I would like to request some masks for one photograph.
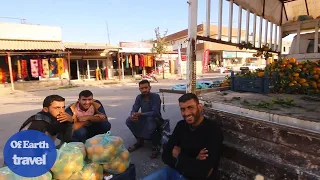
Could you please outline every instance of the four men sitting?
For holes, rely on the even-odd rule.
[[[178,122],[163,152],[162,159],[167,167],[160,170],[144,178],[144,180],[181,179],[179,180],[192,179],[216,179],[218,166],[222,149],[223,134],[220,126],[205,118],[202,113],[202,107],[196,95],[191,93],[188,93],[181,96],[178,101],[183,119]],[[54,139],[58,136],[63,142],[85,142],[87,139],[99,134],[103,134],[109,131],[111,127],[103,106],[100,101],[94,99],[92,91],[87,90],[80,92],[78,101],[72,104],[65,109],[65,99],[57,95],[50,95],[44,99],[42,111],[30,117],[21,127],[20,131],[24,129],[38,130],[47,134]],[[140,148],[144,145],[144,140],[152,140],[153,147],[152,152],[152,158],[156,158],[160,153],[160,142],[154,139],[154,133],[159,125],[159,119],[161,119],[161,100],[159,95],[150,92],[151,88],[149,81],[144,80],[139,83],[139,89],[141,93],[136,98],[130,114],[125,123],[138,141],[128,149],[130,153]]]

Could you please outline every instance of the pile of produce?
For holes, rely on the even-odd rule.
[[[311,94],[319,94],[320,90],[320,61],[315,61],[313,62],[309,61],[297,62],[294,58],[285,59],[274,62],[266,67],[269,73],[269,77],[272,77],[272,73],[276,72],[276,77],[273,91],[280,93],[288,93]]]
[[[0,180],[49,180],[53,179],[60,180],[103,180],[103,173],[105,172],[109,174],[120,174],[127,170],[129,166],[130,162],[129,151],[124,147],[123,140],[119,137],[111,136],[109,131],[108,133],[94,136],[86,141],[85,144],[79,142],[75,142],[67,143],[63,144],[57,152],[57,158],[55,163],[51,169],[51,171],[41,176],[34,178],[27,178],[21,177],[12,172],[8,167],[0,168]]]
[[[253,78],[260,78],[264,77],[265,70],[267,71],[269,79],[274,82],[272,92],[277,93],[300,94],[310,94],[308,95],[316,94],[320,94],[320,61],[306,61],[298,62],[293,58],[288,59],[284,59],[276,61],[266,66],[266,69],[258,69],[254,72],[248,72],[244,74],[237,74],[236,77]],[[231,83],[230,77],[227,77],[225,81],[219,85],[223,87],[226,86],[230,86],[230,81]]]
[[[112,174],[120,174],[124,172],[129,166],[130,163],[129,154],[128,150],[124,147],[123,142],[123,140],[119,137],[112,136],[111,137],[109,133],[106,134],[98,135],[92,138],[88,139],[85,143],[86,148],[88,155],[88,159],[92,162],[100,164],[102,164],[104,171],[105,171]]]
[[[1,168],[0,169],[0,180],[51,180],[52,178],[52,174],[49,172],[46,173],[41,176],[40,176],[33,178],[28,178],[22,177],[18,175],[17,175],[11,171],[8,167],[3,167]]]

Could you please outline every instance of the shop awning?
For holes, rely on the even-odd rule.
[[[63,44],[66,49],[83,50],[98,50],[115,49],[119,49],[119,47],[107,44],[99,43],[85,43],[69,42],[64,42]]]
[[[0,50],[4,51],[8,51],[27,50],[54,50],[52,51],[59,50],[64,50],[64,47],[62,43],[57,41],[31,41],[13,40],[0,40]]]
[[[256,14],[263,17],[268,20],[278,25],[284,24],[290,22],[297,21],[297,18],[302,15],[308,15],[313,17],[314,19],[320,16],[320,0],[232,0],[237,4],[242,6],[242,8],[247,9]],[[280,22],[282,18],[282,23]]]

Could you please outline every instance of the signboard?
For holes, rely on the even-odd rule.
[[[140,42],[120,42],[119,44],[122,49],[121,51],[120,49],[120,52],[129,53],[152,53],[151,50],[153,46],[153,44],[152,43]]]
[[[237,52],[235,52],[223,51],[223,58],[236,58],[237,56]]]
[[[60,27],[43,26],[39,25],[19,24],[11,23],[0,23],[0,39],[13,40],[23,40],[44,41],[62,41],[62,28]]]
[[[207,73],[208,71],[209,56],[210,50],[208,49],[204,51],[203,59],[202,63],[203,69],[203,73]]]

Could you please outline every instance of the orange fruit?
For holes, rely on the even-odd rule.
[[[93,145],[99,144],[98,143],[102,140],[99,138],[95,138],[91,140],[90,139],[90,143]]]
[[[307,87],[309,87],[309,84],[307,83],[302,83],[302,86]]]
[[[75,171],[77,168],[77,164],[73,162],[70,162],[64,167],[63,171],[66,172],[75,172]]]
[[[94,148],[93,147],[89,147],[86,149],[88,154],[93,154],[94,152]]]
[[[122,163],[120,163],[117,169],[118,174],[119,173],[124,173],[122,172],[126,171],[127,167],[126,164]]]
[[[299,77],[299,73],[294,73],[293,76],[295,77]]]
[[[123,142],[121,138],[120,137],[116,137],[113,142],[113,143],[116,147],[120,146]]]
[[[296,59],[294,58],[290,58],[289,61],[291,63],[296,63]]]
[[[126,160],[129,158],[129,152],[127,151],[125,151],[120,154],[121,159]]]
[[[289,86],[294,86],[296,84],[293,83],[289,83]]]
[[[306,82],[306,79],[302,78],[299,80],[299,84],[302,84]]]
[[[94,153],[99,154],[103,153],[104,150],[103,146],[99,145],[98,145],[94,147]]]
[[[318,80],[319,79],[319,75],[317,74],[316,74],[312,77],[316,80]]]
[[[117,169],[120,165],[121,163],[118,161],[114,161],[113,163],[112,161],[111,168],[113,169]]]

